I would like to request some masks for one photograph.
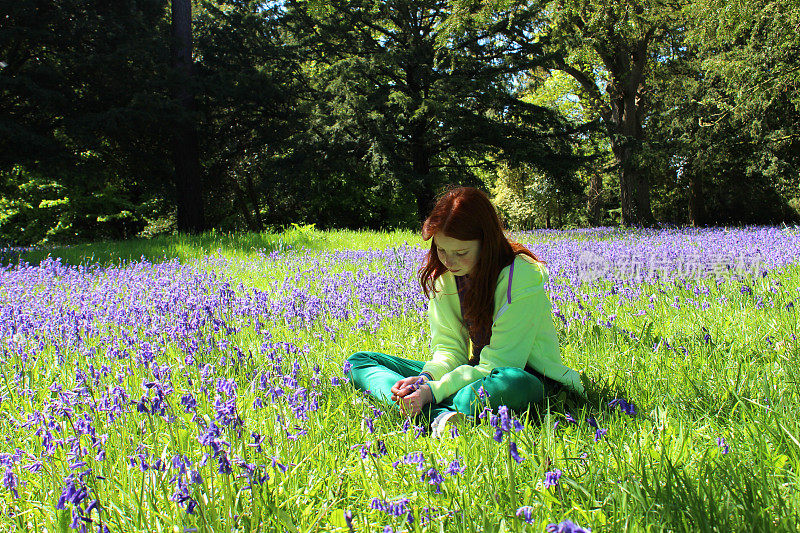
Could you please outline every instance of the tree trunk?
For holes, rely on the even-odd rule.
[[[601,218],[601,212],[600,197],[603,185],[602,180],[602,175],[597,171],[593,169],[590,178],[589,190],[587,202],[587,212],[589,221],[591,225],[596,226],[600,224]]]
[[[690,170],[689,173],[689,214],[690,224],[695,227],[704,226],[706,222],[704,199],[702,188],[702,179],[698,174]]]
[[[637,153],[641,148],[643,138],[642,119],[644,112],[644,103],[640,95],[643,88],[637,78],[630,78],[616,83],[608,84],[611,95],[611,115],[608,123],[612,150],[619,170],[622,225],[652,226],[654,222],[651,208],[649,180],[645,174],[640,171]]]
[[[416,127],[411,143],[412,182],[414,187],[418,213],[418,220],[422,223],[426,219],[433,207],[434,199],[434,191],[431,183],[430,160],[429,152],[424,140],[425,126],[421,125]]]
[[[177,196],[177,225],[180,232],[198,233],[204,229],[201,171],[199,161],[199,144],[197,131],[193,116],[195,108],[194,96],[191,90],[192,82],[192,45],[191,22],[191,0],[171,0],[172,28],[172,62],[179,79],[173,94],[182,109],[175,123],[173,141],[173,160],[175,168],[175,180]]]
[[[246,177],[247,188],[249,197],[254,209],[254,219],[256,226],[256,230],[254,231],[262,232],[264,229],[263,219],[260,212],[260,205],[258,199],[258,197],[252,177],[252,176],[249,172]]]
[[[236,203],[241,213],[244,218],[249,230],[255,232],[260,231],[244,198],[243,192],[236,182],[232,179],[234,194],[236,201]]]

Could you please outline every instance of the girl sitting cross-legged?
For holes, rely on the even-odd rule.
[[[498,215],[484,192],[470,187],[452,188],[441,196],[422,227],[423,240],[433,239],[425,264],[418,272],[423,292],[428,299],[432,356],[425,362],[374,352],[362,351],[349,356],[349,376],[356,387],[385,402],[396,402],[405,413],[431,420],[436,435],[455,414],[474,416],[486,405],[495,410],[502,404],[517,412],[523,411],[564,387],[585,396],[579,373],[562,364],[549,298],[544,288],[548,274],[542,262],[521,244],[509,242],[504,233]]]

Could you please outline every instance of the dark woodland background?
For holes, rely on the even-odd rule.
[[[800,217],[800,4],[794,0],[619,1],[406,0],[356,1],[0,0],[0,244],[29,245],[206,231],[266,231],[296,223],[323,228],[416,229],[442,187],[451,183],[479,186],[488,192],[512,228],[677,224],[708,225],[798,223]]]

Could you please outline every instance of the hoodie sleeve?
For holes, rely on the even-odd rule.
[[[430,326],[432,358],[423,366],[423,372],[428,372],[435,381],[455,368],[467,363],[468,341],[468,335],[465,328],[462,332],[461,322],[452,306],[452,302],[445,298],[444,293],[440,292],[429,300],[428,310]]]

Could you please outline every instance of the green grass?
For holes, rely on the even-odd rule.
[[[273,340],[309,346],[309,354],[296,357],[302,363],[301,384],[311,387],[311,365],[321,365],[320,407],[303,426],[309,433],[296,441],[288,438],[275,416],[292,417],[280,401],[258,411],[249,408],[257,395],[249,380],[271,366],[259,353],[263,337],[249,327],[227,338],[229,343],[257,355],[239,364],[217,364],[231,350],[218,347],[202,357],[219,367],[216,376],[239,382],[237,405],[246,423],[242,438],[229,429],[222,436],[231,443],[231,454],[265,466],[270,477],[262,486],[216,472],[215,460],[202,469],[204,483],[191,488],[200,504],[197,515],[188,515],[170,498],[169,473],[129,469],[126,457],[137,448],[159,457],[184,452],[199,464],[196,427],[178,404],[173,406],[177,418],[169,423],[159,416],[127,416],[121,423],[109,424],[96,417],[96,432],[109,434],[107,463],[91,463],[105,479],[95,481],[112,531],[256,531],[347,531],[342,512],[353,511],[355,531],[382,531],[385,526],[408,531],[543,531],[546,524],[568,518],[597,532],[682,531],[796,531],[800,529],[798,481],[800,462],[800,375],[797,314],[784,308],[800,291],[800,267],[794,266],[777,275],[747,281],[775,307],[756,308],[754,296],[741,294],[736,283],[713,286],[709,298],[725,297],[712,314],[700,315],[685,302],[697,296],[688,288],[654,284],[639,300],[619,304],[617,296],[594,297],[585,307],[601,307],[618,315],[612,328],[599,327],[594,319],[558,326],[564,363],[584,372],[590,380],[588,402],[562,394],[512,436],[525,460],[518,465],[509,458],[507,442],[495,443],[491,426],[460,425],[460,437],[437,440],[401,431],[403,417],[391,411],[375,420],[375,433],[362,432],[361,421],[372,409],[352,388],[329,385],[349,353],[371,350],[417,359],[428,357],[426,318],[410,314],[384,322],[376,333],[355,328],[355,317],[341,323],[333,342],[319,326],[308,330],[270,323]],[[285,243],[314,257],[314,251],[422,244],[414,233],[322,232],[306,228],[275,235],[208,235],[76,246],[47,252],[71,264],[116,263],[145,257],[152,261],[167,257],[218,270],[249,287],[266,287],[288,274],[281,264],[264,262],[258,251],[278,249]],[[74,366],[85,363],[83,355],[49,345],[39,363],[23,363],[22,354],[8,353],[0,387],[3,397],[0,427],[7,440],[0,453],[13,453],[16,447],[39,454],[38,440],[18,423],[34,406],[51,400],[50,383],[75,386]],[[27,531],[68,531],[69,514],[54,509],[71,459],[62,448],[37,476],[19,473],[28,482],[17,501],[8,492],[0,503],[0,525]],[[425,467],[443,468],[456,457],[467,470],[446,479],[438,495],[413,465],[392,466],[393,461],[416,450],[426,455]],[[182,351],[177,346],[162,357],[177,366],[172,378],[176,397],[200,383],[199,365],[180,367]],[[416,514],[414,525],[369,508],[374,497],[389,500],[407,497]],[[122,385],[141,394],[141,382],[151,375],[139,366],[120,376]],[[620,396],[635,402],[639,414],[633,419],[607,407],[610,399]],[[248,445],[251,430],[270,437],[263,457]],[[371,441],[373,450],[383,440],[389,454],[362,458],[357,447]],[[544,474],[557,467],[564,473],[557,487],[543,487]],[[532,506],[534,525],[525,525],[514,513],[522,505]],[[214,395],[197,397],[199,413],[214,413]],[[609,433],[595,443],[595,430],[583,421],[590,415]],[[60,349],[67,351],[67,365],[48,365]],[[290,467],[285,473],[268,465],[273,454]],[[433,507],[433,521],[421,527],[420,512]],[[62,436],[75,434],[68,421],[61,421]],[[33,251],[24,258],[34,264],[45,256]],[[560,309],[567,317],[578,308],[571,302]],[[720,436],[731,446],[727,455],[716,442]],[[294,358],[285,354],[283,370],[290,369]],[[566,423],[567,411],[579,421],[578,426]],[[225,258],[218,265],[204,258],[209,255]],[[85,434],[80,441],[87,449],[92,443]],[[225,335],[208,330],[207,336],[220,339]],[[329,265],[344,270],[359,265]],[[557,233],[536,238],[558,239]],[[712,340],[703,339],[703,326]]]

